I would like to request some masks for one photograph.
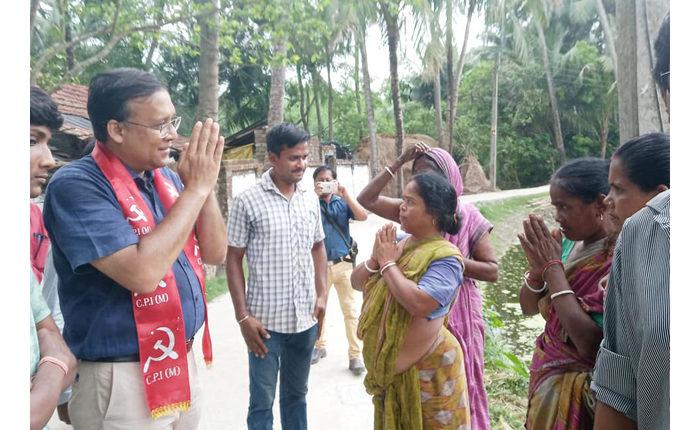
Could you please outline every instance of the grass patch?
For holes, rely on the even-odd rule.
[[[489,400],[489,407],[492,429],[515,429],[523,427],[527,406],[528,372],[530,350],[529,345],[536,335],[520,334],[527,332],[518,321],[522,318],[518,309],[504,305],[517,302],[517,292],[526,263],[518,244],[517,235],[522,229],[522,220],[530,213],[545,213],[549,211],[549,193],[544,193],[476,203],[481,212],[494,226],[490,239],[499,262],[499,281],[495,283],[481,283],[481,288],[484,295],[484,318],[486,323],[484,380]]]
[[[544,198],[550,196],[547,191],[542,193],[525,196],[521,196],[505,199],[493,201],[478,202],[474,204],[480,209],[483,216],[487,218],[495,226],[500,224],[507,218],[514,214],[523,212],[523,208],[533,207],[534,203],[540,201]]]
[[[210,302],[219,296],[225,293],[228,293],[228,286],[226,276],[216,276],[216,277],[208,279],[206,283],[207,289],[207,302]]]

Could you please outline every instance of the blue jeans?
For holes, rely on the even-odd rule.
[[[318,324],[303,332],[291,334],[268,331],[271,337],[263,342],[269,351],[264,358],[258,358],[249,352],[249,378],[250,400],[247,418],[248,430],[272,430],[273,418],[272,410],[277,382],[277,375],[280,374],[280,404],[281,422],[283,430],[307,430],[306,397],[311,357],[318,330]]]

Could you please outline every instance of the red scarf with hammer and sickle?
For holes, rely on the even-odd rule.
[[[154,291],[148,294],[132,293],[132,305],[138,338],[140,362],[144,381],[147,405],[154,419],[177,410],[187,410],[190,405],[190,396],[185,329],[180,299],[173,271],[169,269]],[[144,236],[156,228],[154,216],[144,201],[136,184],[122,162],[98,141],[91,154],[97,165],[110,183],[125,216],[138,236]],[[199,281],[204,299],[205,313],[204,335],[202,343],[205,362],[210,365],[212,358],[212,348],[207,320],[205,276],[197,239],[193,229],[185,243],[184,252]],[[167,214],[179,195],[176,188],[162,173],[159,168],[152,172],[155,188]]]

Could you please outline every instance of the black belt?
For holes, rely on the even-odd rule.
[[[113,357],[106,357],[95,359],[85,360],[81,361],[94,362],[112,362],[116,363],[121,362],[139,362],[140,360],[139,354],[132,354],[130,355],[121,356]],[[186,348],[188,353],[191,351],[194,340],[194,338],[187,340],[186,344]]]

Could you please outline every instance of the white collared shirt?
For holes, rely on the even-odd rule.
[[[313,313],[316,298],[313,260],[310,252],[314,244],[324,239],[318,197],[313,191],[306,191],[299,182],[289,200],[281,193],[270,177],[270,169],[262,175],[260,182],[234,198],[228,217],[228,242],[231,247],[245,248],[249,271],[246,292],[246,303],[250,314],[260,321],[266,329],[281,333],[297,333],[307,330],[316,323]]]

